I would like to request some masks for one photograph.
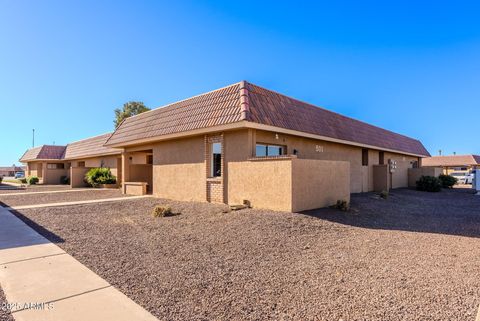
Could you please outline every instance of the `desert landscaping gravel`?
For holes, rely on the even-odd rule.
[[[301,214],[252,209],[223,213],[224,206],[200,203],[176,202],[150,198],[104,204],[22,210],[17,215],[123,292],[162,320],[426,320],[451,320],[474,321],[480,298],[480,197],[463,190],[451,190],[432,194],[405,189],[394,191],[386,201],[371,193],[352,196],[352,208],[348,213],[327,208]],[[150,214],[155,204],[167,204],[181,215],[154,219]]]
[[[128,195],[122,194],[119,189],[91,189],[93,190],[88,190],[60,193],[47,193],[29,194],[25,195],[19,194],[0,196],[0,205],[13,207],[14,206],[32,205],[52,203],[91,200],[122,197],[128,197]]]
[[[0,288],[0,321],[14,321],[13,317],[8,308],[7,302],[5,296],[1,287]]]

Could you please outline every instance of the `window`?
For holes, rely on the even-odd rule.
[[[146,164],[148,164],[152,165],[153,163],[153,155],[147,155],[146,158]]]
[[[220,177],[221,175],[221,143],[212,143],[211,148],[211,177]]]
[[[79,166],[77,167],[85,167],[85,161],[79,161],[77,165]]]
[[[65,168],[63,163],[47,163],[47,168],[50,169],[63,169]]]
[[[369,161],[368,158],[368,149],[362,149],[362,165],[364,166],[368,166]]]
[[[385,152],[381,151],[379,153],[379,164],[382,165],[384,164],[384,153]]]
[[[279,156],[285,154],[285,148],[282,146],[277,145],[257,144],[256,147],[256,157],[277,156]]]

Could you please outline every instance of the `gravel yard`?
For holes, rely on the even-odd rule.
[[[153,218],[150,213],[155,204],[164,204],[168,202],[153,198],[103,204],[21,210],[17,215],[119,289],[162,320],[385,320],[457,320],[474,321],[480,298],[480,198],[459,189],[433,193],[426,193],[409,190],[397,190],[385,201],[372,194],[353,195],[351,212],[326,209],[300,214],[255,210],[222,213],[223,205],[168,201],[174,211],[183,214],[165,218]]]
[[[14,320],[11,314],[8,309],[8,306],[6,306],[7,300],[6,302],[5,296],[1,287],[0,288],[0,321],[14,321]]]
[[[7,206],[16,206],[31,205],[62,202],[67,202],[89,200],[122,197],[128,197],[128,195],[122,194],[119,189],[91,189],[93,190],[56,193],[47,193],[29,194],[25,195],[19,194],[0,196],[0,205]]]

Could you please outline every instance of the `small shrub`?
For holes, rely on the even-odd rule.
[[[29,185],[34,185],[38,183],[39,182],[39,178],[35,176],[31,176],[26,179],[26,180]]]
[[[349,203],[347,201],[343,200],[337,200],[337,203],[331,207],[343,211],[348,211],[349,209]]]
[[[85,181],[90,185],[93,187],[97,187],[102,184],[115,184],[116,182],[116,178],[115,176],[111,174],[111,172],[109,168],[91,168],[85,175]]]
[[[387,191],[383,191],[380,193],[380,197],[383,199],[387,199],[389,195],[389,192]]]
[[[416,183],[417,190],[422,191],[433,192],[437,192],[441,191],[442,185],[442,184],[439,178],[431,176],[421,176],[421,177]]]
[[[70,184],[70,178],[66,176],[61,176],[60,181],[60,183],[66,185]]]
[[[445,175],[443,174],[438,177],[440,180],[443,188],[451,188],[457,183],[458,179],[450,175]]]
[[[27,178],[23,178],[19,179],[19,181],[23,184],[27,184]]]
[[[156,205],[152,212],[153,217],[165,217],[172,216],[174,215],[169,205],[161,206],[163,205]]]
[[[1,184],[3,180],[3,176],[0,176],[0,184]]]

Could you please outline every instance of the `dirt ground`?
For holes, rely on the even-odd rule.
[[[119,189],[93,189],[87,190],[69,192],[55,193],[42,193],[21,195],[24,193],[16,193],[9,195],[0,196],[0,205],[13,207],[14,206],[31,205],[51,203],[90,200],[111,198],[124,197],[128,197],[128,195],[122,194]]]
[[[480,298],[480,197],[460,189],[431,193],[403,189],[394,191],[386,201],[373,194],[354,195],[350,212],[325,209],[298,214],[253,209],[223,213],[224,205],[166,201],[151,198],[104,204],[22,210],[18,216],[162,320],[426,320],[459,320],[474,321]],[[154,219],[150,214],[154,204],[170,204],[178,216]]]

